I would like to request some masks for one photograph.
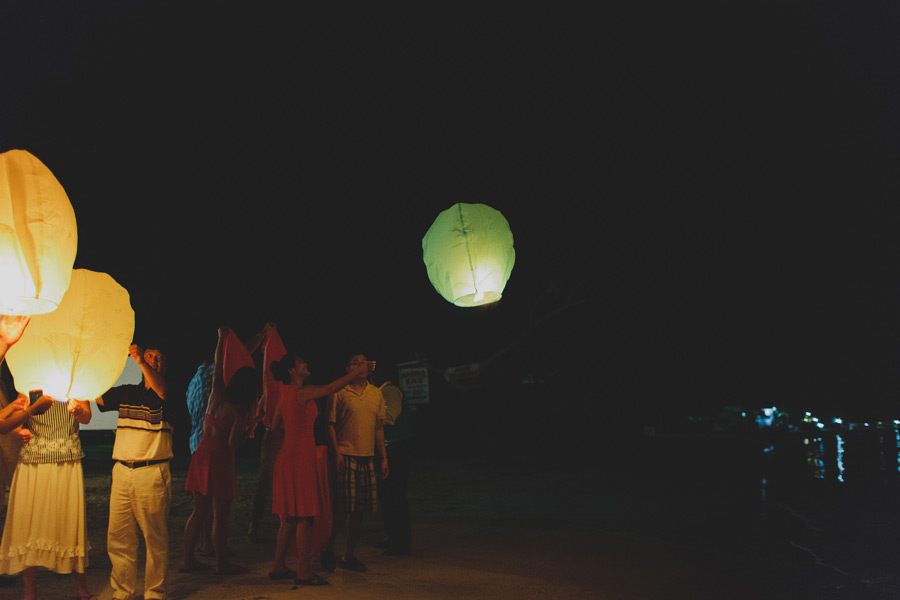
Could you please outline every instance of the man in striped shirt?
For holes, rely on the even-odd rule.
[[[165,578],[168,544],[167,520],[171,501],[171,481],[169,462],[173,456],[170,408],[167,402],[166,357],[157,347],[143,348],[133,344],[129,349],[130,357],[142,368],[143,380],[141,384],[120,386],[110,390],[96,401],[101,411],[115,410],[119,412],[115,442],[112,457],[116,462],[113,468],[107,547],[112,566],[111,581],[114,600],[129,600],[136,596],[138,542],[136,526],[140,526],[146,546],[145,588],[143,594],[144,600],[162,600],[166,598]]]

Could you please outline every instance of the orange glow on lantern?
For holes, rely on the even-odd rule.
[[[18,391],[27,394],[31,390],[43,390],[44,394],[60,399],[71,398],[82,400],[93,400],[107,391],[123,371],[134,332],[134,316],[128,292],[107,274],[80,269],[72,270],[71,283],[57,310],[51,313],[33,316],[29,325],[19,341],[9,349],[6,357]]]
[[[77,248],[77,229],[74,211],[64,190],[52,173],[43,163],[27,151],[11,150],[0,155],[0,283],[0,313],[13,315],[46,313],[56,309],[68,287]]]

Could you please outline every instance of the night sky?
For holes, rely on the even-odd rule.
[[[275,320],[288,347],[306,356],[314,373],[333,374],[357,350],[387,363],[425,357],[441,366],[481,360],[512,344],[510,377],[530,373],[547,384],[549,402],[564,402],[571,392],[595,395],[598,403],[618,401],[706,410],[730,404],[877,415],[900,414],[900,248],[895,207],[898,201],[900,8],[887,2],[614,3],[525,8],[345,7],[320,13],[261,5],[186,7],[182,3],[120,2],[6,3],[0,9],[0,150],[27,149],[43,161],[66,188],[79,222],[77,267],[107,272],[132,293],[138,339],[161,339],[183,375],[214,351],[216,327],[229,324],[244,339]],[[421,238],[439,212],[458,202],[482,202],[504,212],[515,236],[517,262],[501,303],[482,309],[456,309],[431,288],[421,258]]]

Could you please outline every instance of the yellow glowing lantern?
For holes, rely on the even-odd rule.
[[[12,150],[0,155],[0,314],[42,314],[56,309],[68,287],[77,247],[77,229],[74,211],[63,188],[48,168],[28,151]]]
[[[70,285],[57,310],[51,313],[33,316],[25,332],[17,343],[8,350],[7,359],[18,391],[26,394],[31,390],[39,390],[58,399],[70,398],[92,400],[102,395],[114,384],[124,368],[134,331],[134,313],[131,307],[128,292],[107,274],[75,268],[72,272]]]
[[[498,211],[484,204],[459,203],[440,213],[422,240],[423,257],[431,283],[446,300],[460,307],[470,307],[491,303],[500,299],[515,262],[512,233],[505,217]]]

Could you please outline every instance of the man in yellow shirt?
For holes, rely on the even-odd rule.
[[[348,532],[345,551],[337,566],[359,572],[365,572],[367,567],[356,558],[354,552],[362,533],[363,513],[377,511],[377,493],[376,450],[381,478],[388,478],[388,465],[384,437],[385,401],[380,389],[369,382],[366,374],[361,374],[358,378],[336,393],[329,399],[327,413],[329,452],[337,473],[337,481],[333,491],[334,511],[332,536],[327,549],[322,554],[321,560],[323,568],[330,570],[335,567],[334,540],[346,524]],[[347,372],[362,364],[369,364],[368,374],[374,370],[375,361],[367,361],[366,355],[358,354],[352,357],[346,368]]]

